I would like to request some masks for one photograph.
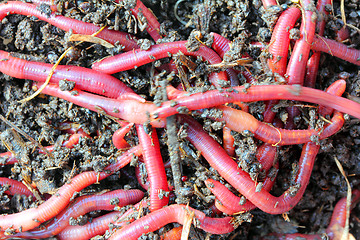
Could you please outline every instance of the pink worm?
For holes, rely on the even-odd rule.
[[[4,177],[0,177],[0,185],[2,186],[7,185],[9,186],[9,190],[5,191],[5,194],[13,195],[18,194],[18,195],[33,196],[33,193],[21,182],[11,179],[6,178]]]
[[[108,114],[114,117],[126,120],[126,121],[137,124],[141,124],[149,120],[148,112],[152,112],[156,110],[157,106],[150,102],[145,102],[145,103],[134,100],[124,100],[112,99],[88,93],[78,90],[75,95],[68,91],[61,91],[57,86],[53,85],[48,85],[42,92],[42,93],[58,97],[73,103],[80,106],[91,110],[95,112],[103,111]],[[165,123],[164,119],[157,120],[153,119],[151,123],[154,127],[164,127]]]
[[[7,229],[11,229],[17,232],[21,229],[21,231],[27,231],[39,226],[40,224],[45,222],[59,214],[70,202],[71,199],[75,192],[79,192],[86,187],[103,179],[110,175],[110,173],[100,173],[93,171],[88,172],[84,172],[74,177],[69,184],[66,184],[59,188],[56,194],[55,194],[36,208],[32,208],[18,213],[0,216],[0,223],[1,231],[5,231]],[[105,168],[107,170],[114,172],[118,170],[130,162],[134,154],[136,155],[140,155],[142,151],[141,147],[137,146],[127,151],[117,159],[117,162]]]
[[[76,83],[76,88],[113,98],[119,97],[121,94],[128,93],[133,93],[133,91],[122,82],[114,77],[89,69],[83,67],[58,65],[50,81],[52,83],[57,83],[61,80],[65,79]],[[9,53],[0,50],[0,71],[3,73],[15,78],[24,79],[31,79],[29,80],[44,82],[48,76],[53,66],[54,65],[45,63],[29,61],[13,57]]]
[[[300,9],[295,7],[291,7],[282,13],[279,18],[275,26],[270,42],[269,49],[269,53],[273,56],[268,61],[268,65],[272,71],[284,76],[286,72],[287,57],[288,55],[290,39],[289,40],[290,31],[294,26],[296,22],[300,17],[301,13]]]
[[[143,125],[136,125],[136,129],[138,134],[139,142],[143,148],[143,157],[146,167],[150,184],[150,211],[154,211],[159,209],[167,205],[169,201],[168,192],[169,194],[167,179],[163,162],[161,155],[159,142],[156,131],[155,129],[150,129],[151,133],[146,133]]]
[[[169,57],[173,54],[175,54],[180,51],[188,56],[200,56],[202,57],[211,64],[221,63],[222,59],[212,50],[202,45],[198,51],[192,52],[187,51],[185,44],[186,44],[186,41],[179,41],[177,42],[173,42],[154,45],[148,50],[142,50],[138,49],[128,52],[106,58],[94,63],[92,69],[110,74],[135,68],[155,61],[159,59]],[[223,71],[219,73],[214,73],[210,74],[209,79],[214,86],[220,86],[219,81],[227,81],[226,75]]]
[[[306,75],[304,85],[305,86],[314,88],[315,87],[317,72],[318,74],[319,63],[321,55],[321,52],[316,52],[313,53],[313,54],[309,59],[307,63]],[[316,28],[318,30],[318,34],[319,36],[323,36],[326,22],[325,23],[325,19],[328,13],[325,9],[325,6],[328,4],[332,5],[332,0],[319,0],[317,3],[317,10],[319,14],[317,23]]]
[[[238,168],[237,164],[229,157],[220,145],[205,132],[202,130],[202,126],[195,121],[185,116],[181,116],[181,121],[188,124],[187,131],[187,139],[198,149],[213,168],[218,171],[221,176],[236,189],[257,207],[266,212],[272,214],[279,214],[291,210],[301,198],[309,181],[314,161],[318,151],[319,146],[314,143],[306,143],[303,148],[299,163],[299,170],[295,182],[301,186],[293,197],[288,191],[279,197],[275,197],[268,192],[263,190],[256,192],[256,187],[253,181],[247,173]]]
[[[354,49],[355,48],[350,48],[344,44],[338,42],[334,40],[327,39],[323,37],[317,36],[319,37],[315,37],[314,42],[312,46],[312,49],[318,51],[325,52],[331,55],[357,65],[360,65],[360,50]]]
[[[61,240],[87,240],[92,238],[98,235],[102,235],[109,229],[109,225],[110,223],[114,223],[116,219],[117,219],[122,215],[118,212],[112,212],[105,215],[92,219],[92,221],[84,225],[80,226],[69,226],[67,227],[59,233],[57,237]]]
[[[314,39],[316,22],[316,18],[315,7],[313,10],[313,0],[302,0],[301,3],[304,10],[304,18],[302,22],[300,30],[301,32],[301,39],[297,40],[294,47],[293,52],[291,56],[288,64],[286,73],[288,77],[288,84],[298,84],[303,85],[306,68],[306,66],[308,59],[312,43]]]
[[[218,218],[214,218],[206,217],[205,214],[188,206],[184,205],[180,205],[174,204],[175,205],[168,206],[153,212],[116,231],[111,237],[110,240],[120,239],[135,240],[139,238],[142,234],[155,231],[159,229],[167,224],[171,223],[176,222],[183,225],[187,215],[191,212],[195,212],[195,218],[200,222],[199,227],[205,231],[214,234],[223,234],[231,232],[235,229],[231,221],[232,217]]]
[[[217,202],[215,203],[218,209],[227,214],[232,215],[240,212],[244,212],[249,211],[257,207],[255,205],[248,201],[244,204],[240,206],[240,198],[232,193],[229,189],[219,182],[212,179],[208,179],[204,182],[208,188],[216,197],[221,203],[221,204]],[[277,148],[267,144],[261,146],[258,151],[257,156],[258,160],[261,164],[263,169],[267,172],[274,163],[276,155]],[[266,191],[270,191],[274,183],[274,182],[270,177],[266,177],[263,185],[262,189]],[[278,164],[276,164],[275,168],[278,169]]]
[[[341,233],[342,228],[344,228],[346,220],[346,202],[347,200],[346,197],[340,200],[336,205],[333,211],[330,223],[326,230],[327,239],[335,240],[340,238],[336,238],[335,232]],[[300,239],[309,240],[318,240],[323,239],[323,234],[302,234],[298,233],[292,234],[283,234],[273,233],[261,239],[266,240],[270,240],[275,238],[281,240],[296,240]],[[353,193],[352,205],[355,205],[360,199],[360,191],[356,189]],[[339,235],[336,236],[339,237]]]
[[[59,233],[57,237],[61,240],[87,240],[97,235],[103,235],[107,229],[109,231],[109,224],[113,224],[117,227],[123,226],[129,222],[132,222],[134,219],[134,217],[129,217],[134,215],[136,208],[138,212],[140,208],[147,207],[148,201],[144,200],[138,203],[133,207],[132,207],[123,214],[122,215],[118,212],[113,212],[100,217],[94,219],[89,223],[82,226],[69,226]],[[127,219],[125,220],[122,219]]]
[[[341,112],[347,113],[357,118],[360,118],[360,104],[350,100],[341,97],[335,96],[320,90],[304,87],[297,85],[262,85],[260,86],[251,86],[250,88],[238,87],[232,87],[232,89],[224,89],[220,91],[216,90],[209,91],[202,93],[197,93],[187,96],[177,98],[175,102],[171,101],[164,102],[160,108],[154,108],[154,112],[150,112],[153,118],[164,118],[178,113],[179,107],[185,107],[189,110],[195,110],[213,107],[233,102],[252,102],[276,99],[287,100],[294,100],[314,103],[335,109]]]
[[[76,199],[74,203],[66,209],[56,216],[56,220],[49,224],[43,229],[19,233],[14,236],[29,239],[34,239],[47,238],[56,235],[69,225],[69,219],[78,217],[92,211],[101,210],[105,210],[109,211],[114,209],[115,206],[121,207],[138,202],[143,198],[144,194],[141,190],[117,190],[99,195],[82,196]],[[112,199],[117,199],[120,201],[115,205],[110,203]]]
[[[277,4],[276,0],[262,0],[262,5],[263,3],[264,8],[266,8],[266,9],[272,6],[276,6]]]
[[[127,125],[117,130],[113,135],[112,139],[113,143],[117,149],[124,149],[129,147],[129,145],[124,138],[125,136],[131,129],[134,124],[132,123],[128,123]]]
[[[71,30],[75,33],[79,34],[90,35],[97,32],[101,27],[95,25],[91,23],[84,22],[74,19],[69,18],[53,13],[48,16],[37,9],[36,5],[17,1],[11,1],[0,4],[0,20],[10,14],[18,14],[25,15],[34,16],[55,26],[67,32]],[[128,51],[139,47],[136,42],[136,38],[130,34],[112,30],[105,28],[96,36],[114,44],[118,42],[124,46],[124,51]]]

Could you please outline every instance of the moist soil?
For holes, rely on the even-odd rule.
[[[20,100],[33,93],[32,81],[13,78],[0,73],[0,86],[1,114],[10,122],[43,146],[56,145],[52,158],[40,153],[35,145],[4,121],[0,122],[1,152],[7,152],[7,145],[21,161],[13,165],[0,166],[0,176],[35,184],[45,200],[71,178],[81,172],[91,170],[100,171],[120,154],[111,142],[112,134],[119,128],[119,124],[107,116],[77,106],[58,98],[42,95],[23,104]],[[336,202],[346,195],[347,188],[346,183],[335,163],[335,157],[339,160],[352,187],[360,185],[360,126],[359,120],[346,115],[346,122],[341,131],[328,139],[320,141],[321,146],[308,187],[301,201],[286,215],[270,215],[258,210],[251,211],[252,220],[241,225],[232,233],[223,236],[209,235],[198,229],[191,228],[190,239],[257,239],[270,233],[322,233],[326,229]],[[266,68],[266,51],[252,46],[252,42],[269,43],[274,22],[289,2],[280,1],[280,5],[265,11],[260,0],[246,1],[218,0],[190,1],[143,0],[144,4],[152,10],[161,24],[161,32],[165,37],[159,42],[167,42],[190,39],[195,44],[199,38],[203,43],[210,42],[208,33],[216,32],[233,41],[233,48],[226,60],[236,59],[246,51],[255,60],[248,68],[261,85],[274,83],[272,75]],[[0,31],[0,49],[29,60],[55,63],[63,52],[75,43],[68,41],[70,34],[35,18],[18,15],[10,15],[2,20]],[[132,33],[140,39],[143,47],[154,43],[144,29],[140,20],[133,17],[128,9],[134,3],[129,0],[118,6],[110,1],[87,0],[69,1],[57,1],[58,11],[62,15],[102,26],[106,25],[121,31]],[[202,181],[209,177],[217,177],[217,173],[203,160],[192,146],[178,134],[182,153],[181,162],[184,188],[189,190],[184,196],[191,206],[212,215],[209,208],[214,199]],[[170,82],[175,86],[181,81],[177,75],[165,73],[155,76],[154,68],[170,61],[166,59],[148,65],[114,75],[148,100],[160,102],[164,100],[163,82]],[[324,53],[321,59],[316,88],[324,90],[338,78],[346,79],[347,84],[345,96],[358,101],[360,94],[360,68]],[[279,196],[291,185],[291,176],[299,158],[302,145],[278,147],[278,158],[280,169],[272,194]],[[88,67],[98,59],[121,52],[121,45],[109,49],[93,43],[78,44],[60,63]],[[87,188],[79,194],[94,194],[105,190],[123,188],[141,188],[135,176],[133,167],[129,166],[99,183]],[[260,143],[248,133],[235,133],[237,141],[236,150],[241,167],[248,169],[256,175],[256,163],[253,158],[256,148]],[[179,61],[188,67],[184,79],[190,83],[196,91],[210,88],[206,79],[208,68],[199,58]],[[0,199],[1,213],[12,213],[21,211],[37,204],[24,197],[18,196],[11,198],[4,194],[5,186],[0,189]],[[325,28],[325,36],[334,40],[344,24],[341,20],[340,3],[336,1]],[[61,148],[61,142],[68,137],[65,128],[80,128],[91,137],[82,139],[73,149]],[[360,3],[356,0],[345,2],[345,13],[348,24],[360,29]],[[203,119],[204,114],[196,113],[196,117],[216,140],[221,141],[223,124]],[[350,219],[350,229],[356,240],[360,238],[360,204],[352,212]],[[306,129],[311,119],[312,106],[300,104],[302,116],[297,119],[297,127]],[[344,43],[360,50],[359,30],[347,26],[350,36]],[[159,135],[164,161],[168,160],[167,134],[164,129],[157,129]],[[250,104],[250,113],[260,120],[264,107],[263,103]],[[141,239],[156,239],[165,231],[172,228],[173,223],[154,233],[148,234]],[[285,108],[293,103],[283,100],[277,108],[279,117],[284,120]],[[136,133],[133,128],[126,137],[132,147],[138,143]],[[172,182],[171,170],[167,169],[168,180]],[[88,219],[101,214],[97,212],[87,215]],[[195,184],[203,196],[193,191]],[[42,11],[48,11],[48,7],[42,6]],[[63,87],[70,88],[69,84],[65,82]],[[240,77],[240,85],[246,81]]]

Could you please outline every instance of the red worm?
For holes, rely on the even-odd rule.
[[[89,212],[99,210],[105,210],[109,211],[114,209],[116,206],[121,207],[138,202],[143,198],[144,194],[141,190],[116,190],[104,194],[98,195],[83,196],[76,199],[74,203],[69,207],[56,216],[56,220],[49,224],[43,229],[19,233],[13,236],[29,239],[39,239],[51,237],[56,235],[69,225],[70,218],[76,218]],[[113,199],[119,200],[115,205],[111,203]]]
[[[177,227],[176,227],[167,232],[159,238],[162,240],[181,240],[182,230],[183,227],[181,226]]]
[[[17,1],[11,1],[0,4],[0,20],[10,14],[19,14],[29,16],[34,16],[55,26],[67,32],[71,30],[75,33],[79,34],[90,35],[95,33],[102,28],[91,23],[84,22],[74,19],[69,18],[53,13],[48,16],[48,15],[38,10],[37,9],[36,5]],[[96,36],[114,44],[118,42],[124,47],[124,51],[128,51],[139,47],[136,42],[136,38],[130,34],[112,30],[105,28]]]
[[[216,197],[218,201],[215,203],[217,208],[224,213],[232,215],[241,212],[245,212],[256,208],[255,205],[248,201],[244,204],[240,205],[241,198],[233,194],[229,189],[219,182],[212,179],[207,179],[205,182],[206,185],[210,190]],[[275,160],[277,148],[267,144],[261,146],[258,151],[257,156],[258,160],[261,164],[263,169],[267,172],[274,163]],[[262,190],[266,191],[270,191],[274,183],[274,178],[270,177],[266,177],[263,185]],[[278,164],[276,164],[275,168],[278,169]],[[220,201],[221,203],[217,202]]]
[[[223,130],[223,145],[224,149],[228,154],[230,156],[234,156],[235,154],[234,138],[233,137],[231,134],[231,129],[227,127],[224,127]]]
[[[344,122],[344,119],[342,114],[338,112],[333,117],[331,120],[331,124],[326,125],[322,132],[319,130],[312,129],[302,130],[292,130],[275,128],[274,126],[259,121],[254,117],[248,113],[225,106],[217,107],[217,109],[222,110],[223,117],[216,120],[225,121],[227,125],[224,125],[234,131],[241,132],[245,130],[251,131],[257,139],[261,140],[267,143],[278,145],[288,145],[305,143],[311,141],[311,137],[318,136],[320,140],[326,138],[334,134],[341,129]]]
[[[113,98],[116,98],[125,93],[133,93],[133,91],[122,82],[114,77],[83,67],[58,65],[50,81],[52,83],[57,83],[61,80],[65,79],[76,83],[76,88]],[[29,61],[13,57],[9,53],[0,50],[0,71],[3,73],[16,78],[23,79],[27,79],[44,82],[48,76],[53,66],[52,64]]]
[[[268,60],[268,64],[271,70],[283,76],[286,72],[287,57],[288,55],[290,39],[289,40],[290,31],[294,26],[296,22],[300,17],[301,13],[300,9],[295,7],[291,7],[282,13],[279,18],[275,26],[270,42],[269,48],[269,52],[273,56]]]
[[[32,208],[18,213],[0,216],[0,226],[2,232],[8,229],[12,229],[16,232],[22,231],[27,231],[36,227],[59,214],[69,203],[75,192],[79,192],[86,187],[103,179],[110,175],[110,173],[100,173],[93,171],[88,172],[84,172],[74,177],[70,183],[64,185],[50,198],[36,208]],[[118,170],[125,165],[130,162],[134,154],[137,155],[141,154],[141,147],[137,146],[129,150],[119,157],[115,163],[104,169],[113,172]]]
[[[198,210],[196,210],[188,206],[173,204],[175,205],[168,206],[153,212],[116,231],[111,237],[112,240],[119,239],[135,240],[139,238],[142,234],[155,231],[159,229],[167,224],[176,222],[183,225],[187,217],[186,217],[190,212],[194,212],[196,220],[200,223],[198,227],[202,229],[207,232],[214,234],[223,234],[231,232],[235,229],[231,222],[232,218],[231,217],[219,218],[214,218],[206,217],[204,213]]]
[[[299,163],[299,170],[295,182],[300,186],[293,197],[288,190],[282,195],[278,197],[275,197],[268,192],[263,190],[257,192],[254,182],[247,173],[238,168],[237,164],[229,157],[220,145],[205,132],[202,130],[202,126],[195,121],[185,116],[181,116],[181,121],[188,124],[187,131],[187,139],[198,149],[213,168],[218,171],[221,176],[251,202],[263,211],[272,214],[278,214],[283,213],[293,208],[301,198],[309,181],[315,158],[320,147],[314,143],[306,143],[303,148]]]
[[[180,51],[186,55],[191,56],[200,56],[202,57],[211,64],[215,64],[223,62],[217,53],[210,49],[205,46],[201,46],[198,51],[192,52],[187,51],[186,46],[186,41],[179,41],[177,42],[173,42],[154,45],[148,50],[142,50],[138,49],[125,53],[103,59],[93,64],[92,69],[110,74],[135,68],[155,61],[162,58],[170,57],[171,54],[175,54]],[[210,74],[209,79],[214,86],[220,86],[219,82],[223,81],[227,81],[226,75],[223,71],[219,73],[214,73]]]
[[[346,201],[347,201],[346,197],[340,200],[336,205],[333,211],[330,223],[326,230],[326,239],[340,239],[341,234],[346,222]],[[296,240],[300,239],[313,240],[319,240],[324,239],[324,234],[302,234],[298,233],[292,234],[281,234],[275,233],[264,237],[263,240],[270,240],[275,238],[281,240]],[[352,205],[355,205],[360,199],[360,190],[354,190],[353,193]],[[337,233],[337,235],[334,234]]]
[[[156,105],[150,102],[145,102],[145,103],[134,100],[120,100],[107,98],[89,93],[77,90],[75,95],[68,91],[61,91],[56,85],[49,84],[42,92],[42,93],[61,98],[68,101],[96,112],[104,112],[114,117],[119,118],[125,120],[129,122],[141,124],[150,119],[147,113],[152,112],[157,109]],[[165,127],[165,122],[163,118],[159,120],[154,120],[150,123],[155,127]]]
[[[326,92],[336,96],[340,96],[345,92],[346,88],[346,81],[341,79],[342,80],[338,80],[329,86]],[[323,116],[330,115],[332,114],[333,110],[332,108],[327,108],[323,106],[319,106],[319,111],[318,109],[319,114]]]
[[[118,212],[112,212],[105,215],[92,219],[92,221],[84,225],[80,226],[68,226],[57,235],[58,239],[63,240],[87,240],[92,238],[98,235],[103,235],[109,228],[109,224],[114,222],[122,215]]]
[[[307,63],[306,75],[304,85],[305,86],[314,88],[315,86],[316,78],[318,71],[320,58],[321,56],[321,52],[314,52],[312,56],[309,59]],[[318,21],[316,27],[318,31],[318,35],[321,36],[324,34],[325,24],[326,24],[325,20],[326,16],[328,13],[325,9],[326,4],[332,5],[332,0],[321,0],[317,2],[317,10],[319,15],[318,17]]]
[[[113,134],[112,139],[113,143],[117,149],[124,149],[129,147],[129,145],[124,138],[125,136],[130,130],[134,124],[132,123],[128,123],[127,125],[119,129]]]
[[[350,48],[344,44],[338,42],[334,40],[327,39],[319,36],[314,38],[314,42],[312,46],[312,49],[318,51],[325,52],[331,55],[357,65],[360,65],[360,50],[354,49],[355,48]]]
[[[347,216],[348,218],[346,209],[347,199],[348,198],[344,197],[337,203],[333,211],[333,212],[330,223],[326,231],[326,232],[330,239],[333,239],[335,237],[334,233],[339,227],[344,228],[346,221]],[[360,190],[356,189],[352,192],[352,198],[351,205],[353,205],[349,207],[354,207],[356,203],[360,202]]]
[[[272,6],[273,6],[277,5],[277,1],[275,0],[262,0],[262,5],[263,3],[264,8],[266,8],[266,9]]]
[[[6,192],[5,190],[5,194],[13,195],[18,194],[18,195],[33,196],[33,193],[21,182],[11,179],[6,178],[4,177],[0,177],[0,184],[1,186],[8,185],[9,187],[9,188]]]
[[[155,129],[150,129],[151,133],[146,133],[143,125],[136,125],[136,129],[138,134],[139,142],[142,146],[143,150],[143,157],[144,161],[147,171],[150,184],[150,211],[154,211],[159,209],[167,205],[169,200],[168,195],[169,191],[168,186],[167,179],[163,162],[160,151],[160,147],[158,137]]]
[[[302,22],[300,30],[301,32],[301,39],[297,40],[294,47],[293,51],[288,64],[286,73],[288,77],[288,84],[298,84],[303,85],[307,62],[309,57],[311,46],[313,42],[315,33],[316,21],[316,16],[315,7],[312,0],[302,0],[301,3],[304,10],[304,18]]]
[[[164,102],[161,107],[154,109],[156,111],[150,112],[153,118],[164,118],[178,113],[179,107],[185,107],[189,110],[195,110],[213,107],[233,102],[251,102],[277,99],[286,100],[294,100],[313,103],[336,109],[337,110],[346,113],[360,119],[360,104],[350,100],[341,97],[335,96],[320,90],[294,85],[291,86],[287,85],[258,85],[247,88],[243,86],[237,87],[233,87],[230,89],[224,89],[220,91],[216,90],[209,91],[202,93],[198,93],[187,96],[177,98],[175,102],[171,101]]]

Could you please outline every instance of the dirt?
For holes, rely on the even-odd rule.
[[[111,141],[112,134],[120,127],[117,123],[105,116],[74,105],[61,99],[43,95],[24,104],[17,102],[33,92],[30,80],[16,79],[0,74],[1,107],[0,113],[21,130],[44,146],[56,144],[56,148],[51,158],[43,154],[27,139],[16,135],[9,125],[4,122],[0,123],[1,140],[17,152],[21,160],[17,164],[0,166],[0,175],[18,180],[25,179],[36,184],[43,196],[48,196],[78,173],[89,170],[100,171],[119,154]],[[211,43],[208,32],[216,32],[233,41],[234,45],[230,53],[225,56],[228,61],[235,59],[247,51],[254,60],[250,69],[259,83],[273,82],[264,63],[266,58],[261,50],[250,45],[252,41],[269,42],[274,21],[287,4],[283,3],[265,12],[260,0],[247,1],[219,0],[189,1],[157,0],[143,0],[144,4],[151,9],[158,18],[164,38],[160,42],[191,39],[193,44],[200,35],[202,42]],[[335,163],[334,158],[338,159],[343,167],[352,186],[360,186],[360,121],[348,116],[346,123],[340,132],[328,139],[320,141],[321,146],[310,181],[303,198],[287,215],[290,221],[285,221],[283,216],[266,214],[259,210],[250,211],[253,216],[250,223],[244,223],[233,233],[222,236],[211,236],[210,239],[256,239],[271,232],[286,233],[313,233],[324,232],[329,222],[334,206],[338,200],[346,195],[347,186]],[[0,49],[10,52],[28,60],[54,63],[65,50],[75,44],[66,40],[71,35],[33,17],[9,15],[1,22],[0,35]],[[125,1],[125,8],[108,1],[62,1],[58,2],[58,10],[62,15],[97,24],[110,26],[114,29],[135,34],[144,49],[154,43],[140,24],[132,18],[129,9],[133,1]],[[210,206],[214,198],[202,182],[209,177],[219,178],[215,170],[209,167],[196,150],[187,142],[178,127],[179,148],[183,153],[180,167],[185,177],[181,183],[176,180],[177,186],[181,185],[180,202],[189,200],[192,207],[211,214]],[[346,96],[360,97],[360,68],[331,56],[322,54],[316,88],[324,89],[340,77],[347,81]],[[164,59],[148,65],[114,75],[148,100],[165,100],[155,91],[160,81],[171,81],[174,85],[180,82],[177,76],[162,75],[156,80],[150,70],[170,60]],[[121,52],[121,45],[111,49],[84,42],[76,48],[60,63],[88,67],[98,59]],[[279,148],[278,157],[280,168],[272,194],[279,196],[289,187],[293,168],[300,156],[301,145]],[[256,179],[261,173],[255,159],[256,143],[249,133],[233,133],[236,137],[236,152],[240,160],[239,165],[248,171]],[[128,166],[105,180],[84,190],[81,194],[100,192],[106,189],[129,188],[141,188],[136,179],[133,167]],[[1,214],[17,212],[34,205],[25,197],[15,197],[10,200],[4,193],[6,186],[0,189]],[[69,122],[80,128],[91,137],[82,139],[73,149],[61,148],[61,141],[69,135],[64,130],[64,124]],[[206,75],[206,65],[199,59],[190,59],[189,66],[195,63],[199,67],[188,72],[193,81],[192,85],[206,90],[210,88]],[[326,26],[325,35],[333,40],[342,26],[339,2],[334,1],[334,13],[329,15],[329,21]],[[345,2],[347,24],[360,28],[360,3],[356,0]],[[200,113],[196,113],[198,119],[204,123],[205,128],[216,140],[221,141],[222,123],[203,119]],[[350,229],[355,238],[360,240],[360,205],[358,204],[350,218]],[[351,36],[344,42],[352,47],[360,49],[359,31],[348,27]],[[168,160],[167,134],[163,129],[158,129],[163,158]],[[259,119],[264,108],[262,103],[250,104],[250,112]],[[207,235],[200,230],[192,228],[190,239],[205,239]],[[132,147],[138,142],[133,128],[126,137]],[[278,115],[285,120],[284,109],[291,103],[284,101],[278,107]],[[307,128],[305,118],[298,118],[298,127]],[[61,85],[66,89],[73,89],[72,82],[64,81]],[[158,234],[151,233],[141,239],[157,239]],[[305,106],[302,110],[303,116],[308,117],[310,109]],[[9,151],[1,143],[0,152]],[[171,170],[167,169],[167,177],[172,180]],[[41,7],[42,11],[47,12],[47,7]],[[294,36],[299,33],[294,30]],[[240,79],[242,85],[245,79]]]

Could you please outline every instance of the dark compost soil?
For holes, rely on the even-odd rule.
[[[7,151],[5,144],[9,144],[18,151],[21,161],[13,165],[0,166],[0,176],[21,180],[25,179],[36,184],[42,194],[52,194],[69,179],[82,171],[91,170],[101,171],[118,153],[110,140],[118,125],[115,121],[101,114],[74,105],[61,99],[42,95],[24,104],[17,102],[32,93],[31,81],[12,78],[0,73],[1,108],[0,113],[31,137],[45,146],[61,142],[65,134],[61,129],[64,122],[70,122],[81,128],[92,137],[83,139],[75,148],[70,150],[59,146],[53,153],[53,160],[42,154],[25,138],[18,138],[16,133],[4,122],[0,122],[1,152]],[[340,132],[328,139],[321,141],[321,146],[310,181],[303,198],[295,208],[288,213],[290,221],[286,222],[282,216],[266,214],[259,210],[252,210],[253,218],[250,223],[244,223],[234,232],[225,236],[211,236],[210,239],[254,239],[272,232],[287,233],[299,232],[304,233],[323,232],[329,222],[333,208],[337,201],[346,195],[346,184],[334,161],[335,156],[341,163],[352,186],[357,186],[360,182],[360,127],[359,120],[348,117],[345,125]],[[251,48],[250,43],[254,41],[269,42],[274,19],[281,10],[280,6],[270,11],[264,11],[260,0],[246,1],[221,0],[187,1],[159,0],[143,0],[144,4],[152,10],[161,24],[163,33],[167,36],[163,41],[187,40],[193,29],[200,30],[205,37],[208,32],[216,32],[237,43],[239,52],[248,52],[255,61],[249,69],[260,82],[272,81],[263,65],[264,59],[259,48]],[[9,15],[2,21],[0,29],[0,49],[30,60],[55,63],[61,54],[74,43],[68,41],[69,34],[35,18],[16,15]],[[101,25],[113,26],[114,29],[135,34],[145,45],[149,43],[146,39],[151,39],[128,10],[109,1],[60,0],[58,6],[60,13],[66,16]],[[323,54],[321,60],[316,88],[324,89],[339,78],[339,74],[348,81],[345,95],[360,96],[360,68],[331,56]],[[166,79],[166,75],[154,79],[153,72],[148,70],[169,60],[162,60],[137,69],[119,73],[114,75],[130,86],[138,93],[150,100],[158,99],[157,86],[162,78]],[[93,62],[106,56],[120,52],[120,47],[109,49],[96,44],[84,43],[75,48],[61,63],[89,67]],[[281,148],[278,153],[280,169],[276,184],[271,192],[275,195],[281,195],[288,187],[293,164],[300,157],[301,145]],[[141,188],[138,184],[132,167],[126,167],[118,173],[104,180],[99,184],[88,187],[83,193],[95,193],[106,189],[129,188]],[[202,159],[196,164],[185,158],[182,163],[188,186],[195,184],[205,196],[210,195],[203,182],[209,173],[203,170],[209,167]],[[20,211],[33,205],[25,197],[15,197],[10,199],[1,191],[0,199],[1,213],[11,213]],[[335,1],[332,13],[329,17],[324,36],[334,39],[336,33],[342,26],[339,1]],[[356,0],[350,0],[345,2],[345,11],[348,23],[360,29],[360,3]],[[350,229],[356,239],[360,239],[360,205],[353,210],[350,220]],[[210,204],[192,193],[188,198],[192,207],[206,211]],[[202,120],[206,129],[217,139],[221,139],[221,126],[208,120]],[[192,74],[196,86],[202,86],[205,71],[200,61],[194,60],[199,66]],[[360,50],[359,32],[349,27],[350,36],[345,43]],[[251,151],[252,138],[239,136],[238,152]],[[158,129],[164,158],[168,157],[165,130]],[[250,104],[250,113],[261,119],[262,103]],[[192,239],[206,239],[206,233],[193,228],[190,235]],[[138,143],[133,129],[126,139],[133,145]],[[281,115],[288,103],[283,101],[278,113]],[[299,127],[306,128],[305,117],[298,122]],[[309,107],[302,108],[303,116],[309,116]],[[156,239],[156,234],[149,234],[146,239]],[[175,76],[172,82],[175,86],[179,79]],[[188,142],[182,147],[187,149]],[[171,179],[170,169],[167,176]]]

